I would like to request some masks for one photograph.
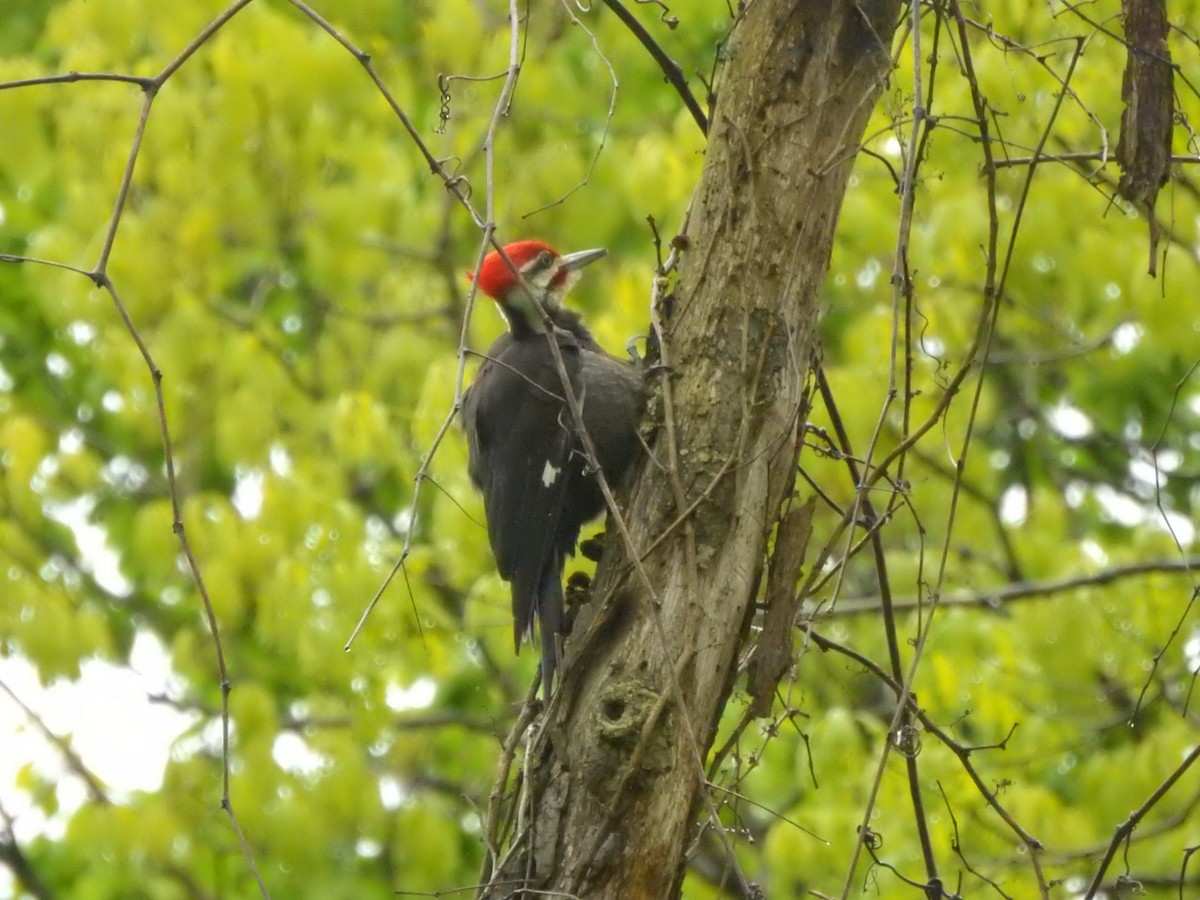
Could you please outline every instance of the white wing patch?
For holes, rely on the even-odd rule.
[[[560,468],[555,466],[547,459],[542,475],[542,483],[545,488],[551,488],[555,483],[560,473]]]

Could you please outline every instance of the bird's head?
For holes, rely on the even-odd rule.
[[[477,273],[469,273],[468,277],[477,281],[478,289],[496,301],[512,328],[522,327],[538,331],[541,327],[542,317],[533,302],[534,298],[544,309],[551,310],[559,308],[565,295],[578,279],[581,268],[607,254],[605,249],[593,249],[562,255],[545,243],[534,240],[523,240],[506,245],[504,251],[508,261],[497,251],[490,252],[484,259]]]

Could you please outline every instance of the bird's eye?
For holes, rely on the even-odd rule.
[[[548,251],[541,251],[537,258],[537,268],[543,268],[547,267],[552,263],[553,255]]]

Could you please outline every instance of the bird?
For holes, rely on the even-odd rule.
[[[526,638],[532,643],[536,624],[541,646],[540,678],[544,698],[550,698],[564,634],[563,572],[567,557],[573,555],[582,526],[605,510],[604,497],[570,409],[550,342],[556,344],[596,454],[595,462],[613,485],[633,463],[641,443],[637,430],[644,401],[643,376],[637,363],[612,356],[600,346],[577,313],[563,307],[563,300],[585,266],[606,255],[605,248],[561,254],[540,240],[520,240],[486,255],[476,273],[468,273],[480,292],[494,300],[508,327],[492,344],[462,400],[463,425],[467,440],[469,477],[482,496],[489,540],[501,578],[510,583],[516,653]]]

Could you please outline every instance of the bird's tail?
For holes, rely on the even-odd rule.
[[[562,582],[563,558],[556,551],[544,569],[537,593],[536,606],[542,653],[540,674],[542,683],[543,699],[548,700],[551,693],[562,642],[564,600]]]

